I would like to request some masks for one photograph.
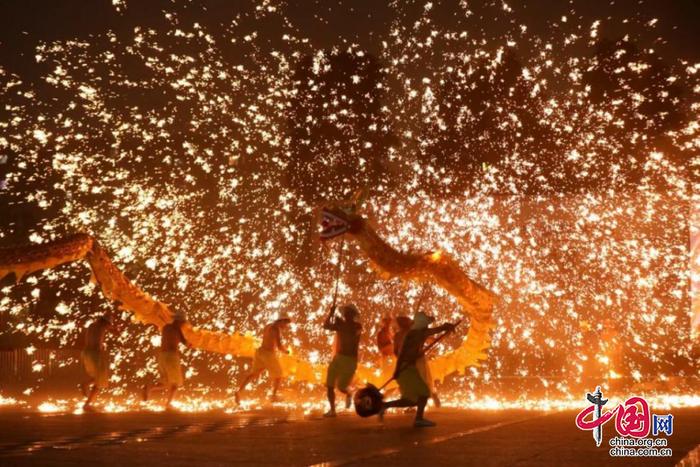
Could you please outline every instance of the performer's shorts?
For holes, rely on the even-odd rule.
[[[416,361],[416,367],[421,377],[428,387],[431,393],[431,394],[435,392],[434,387],[434,382],[428,360],[423,356]]]
[[[182,387],[184,382],[181,367],[179,353],[172,351],[166,351],[160,353],[158,358],[159,368],[162,376],[168,386]]]
[[[109,376],[109,358],[108,353],[100,350],[82,350],[81,356],[85,370],[89,377],[93,379],[95,385],[99,388],[105,388],[108,386]]]
[[[340,354],[336,354],[328,367],[326,386],[330,388],[337,388],[341,390],[346,390],[353,378],[357,367],[357,359],[358,358]]]
[[[397,379],[401,394],[401,398],[416,403],[420,397],[430,397],[430,391],[427,385],[420,375],[418,369],[414,366],[410,366],[402,371],[399,375]]]
[[[282,377],[282,369],[279,360],[275,351],[260,348],[256,350],[253,362],[252,371],[255,372],[263,370],[267,370],[271,379]]]

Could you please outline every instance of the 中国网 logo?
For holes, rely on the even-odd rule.
[[[609,399],[604,399],[599,385],[594,392],[586,394],[586,401],[590,404],[578,413],[575,420],[576,425],[580,430],[592,431],[596,446],[600,446],[603,440],[603,426],[613,418],[618,436],[610,439],[610,456],[670,456],[672,452],[667,446],[667,439],[657,437],[663,433],[669,437],[673,432],[673,415],[669,414],[661,415],[651,413],[648,402],[644,397],[632,396],[611,410],[602,411]],[[650,438],[650,435],[657,438]]]

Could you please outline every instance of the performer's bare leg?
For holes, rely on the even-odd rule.
[[[167,400],[165,406],[166,410],[172,408],[172,401],[174,396],[177,389],[177,385],[171,385],[168,389],[168,393]]]
[[[166,385],[163,383],[159,383],[155,385],[150,385],[146,384],[143,388],[143,400],[145,401],[149,400],[150,397],[153,392],[163,392],[167,391],[167,395],[165,407],[167,409],[172,408],[172,404],[171,404],[178,386],[176,385]]]
[[[416,405],[414,402],[407,399],[398,399],[384,403],[379,413],[379,417],[380,421],[383,421],[385,411],[390,408],[395,408],[412,407]]]
[[[95,380],[94,378],[89,378],[89,379],[83,382],[79,385],[82,395],[87,398],[89,394],[89,390],[92,384],[94,384]]]
[[[263,370],[258,371],[250,372],[243,380],[238,389],[234,395],[235,400],[237,404],[240,404],[240,393],[245,389],[248,384],[259,377]]]
[[[278,378],[274,378],[273,383],[271,399],[273,401],[279,400],[277,395],[281,380],[283,378],[279,377]]]
[[[417,404],[416,421],[425,419],[424,418],[424,414],[425,408],[427,404],[428,398],[426,397],[419,397],[418,400]]]
[[[399,400],[390,401],[383,404],[383,410],[390,408],[397,408],[412,407],[417,405],[417,403],[407,399],[397,399]]]
[[[424,418],[424,413],[426,405],[427,405],[428,397],[419,397],[417,404],[417,410],[416,417],[414,423],[414,427],[431,427],[436,425],[435,423],[429,420]]]
[[[158,383],[154,385],[145,384],[143,388],[143,392],[142,396],[144,401],[148,401],[150,397],[152,392],[160,392],[165,390],[166,386],[162,383]]]
[[[92,405],[91,405],[99,391],[99,389],[97,385],[93,383],[90,389],[85,402],[84,401],[83,409],[84,411],[88,411],[92,410]]]
[[[351,407],[352,402],[352,398],[350,389],[347,388],[343,390],[339,390],[344,394],[345,394],[345,408],[348,409]]]
[[[335,417],[336,415],[335,400],[335,388],[331,386],[327,387],[327,397],[330,407],[329,411],[323,416],[327,417]]]
[[[379,417],[383,420],[384,412],[389,408],[412,407],[417,406],[416,418],[415,418],[414,426],[419,427],[435,426],[435,423],[424,418],[424,413],[426,405],[427,405],[428,397],[419,397],[417,402],[405,399],[399,399],[385,403],[379,413]]]

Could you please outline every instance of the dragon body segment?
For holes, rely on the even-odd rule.
[[[67,263],[85,259],[91,267],[93,278],[101,288],[103,294],[109,299],[122,302],[121,308],[132,312],[135,320],[145,324],[151,324],[160,328],[173,320],[174,314],[168,305],[155,299],[132,283],[114,264],[96,239],[87,234],[80,233],[47,243],[0,249],[0,279],[13,272],[18,282],[25,275],[44,269],[48,269]],[[193,347],[208,351],[233,354],[237,356],[253,357],[257,341],[254,337],[235,333],[229,334],[214,332],[199,328],[187,322],[182,327],[183,334]]]
[[[424,254],[415,254],[398,251],[383,240],[364,218],[347,209],[327,208],[323,210],[321,238],[328,239],[347,233],[355,240],[377,270],[385,278],[399,277],[405,280],[420,282],[432,282],[442,287],[456,298],[470,321],[470,330],[463,344],[454,351],[437,357],[430,362],[434,379],[442,379],[449,374],[477,364],[486,357],[484,352],[490,345],[489,329],[493,327],[492,312],[495,295],[468,277],[453,259],[440,251]],[[93,277],[107,298],[121,302],[121,308],[132,313],[136,321],[161,327],[173,320],[174,314],[168,305],[154,298],[131,282],[114,264],[95,238],[84,232],[42,244],[0,249],[0,279],[13,272],[18,282],[26,275],[34,272],[85,259],[90,265]],[[230,334],[202,329],[187,322],[182,327],[183,335],[194,348],[243,357],[252,357],[259,342],[255,337],[236,333]],[[319,363],[311,363],[292,355],[281,355],[280,359],[286,375],[297,381],[322,383],[326,367]],[[393,372],[393,365],[387,361],[379,368],[366,363],[359,366],[356,375],[356,380],[382,384]]]
[[[321,238],[325,240],[346,234],[356,241],[359,247],[369,258],[373,267],[385,278],[399,277],[404,280],[422,283],[433,283],[443,288],[457,300],[466,316],[470,319],[470,328],[466,338],[460,347],[452,352],[437,357],[431,360],[431,367],[434,378],[441,380],[450,373],[463,372],[466,367],[478,364],[486,358],[485,351],[490,347],[490,330],[494,325],[492,315],[496,295],[470,278],[450,256],[439,250],[432,252],[420,254],[399,251],[390,245],[381,238],[367,220],[357,214],[355,205],[343,207],[328,207],[323,209]]]

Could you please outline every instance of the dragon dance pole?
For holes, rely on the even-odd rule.
[[[429,285],[428,283],[424,283],[422,286],[420,294],[417,301],[415,305],[414,314],[420,311],[420,308],[424,301],[426,297]]]
[[[338,288],[344,250],[345,238],[340,243],[338,249],[338,262],[336,270],[335,284],[332,307],[334,309],[336,306],[337,302]]]

